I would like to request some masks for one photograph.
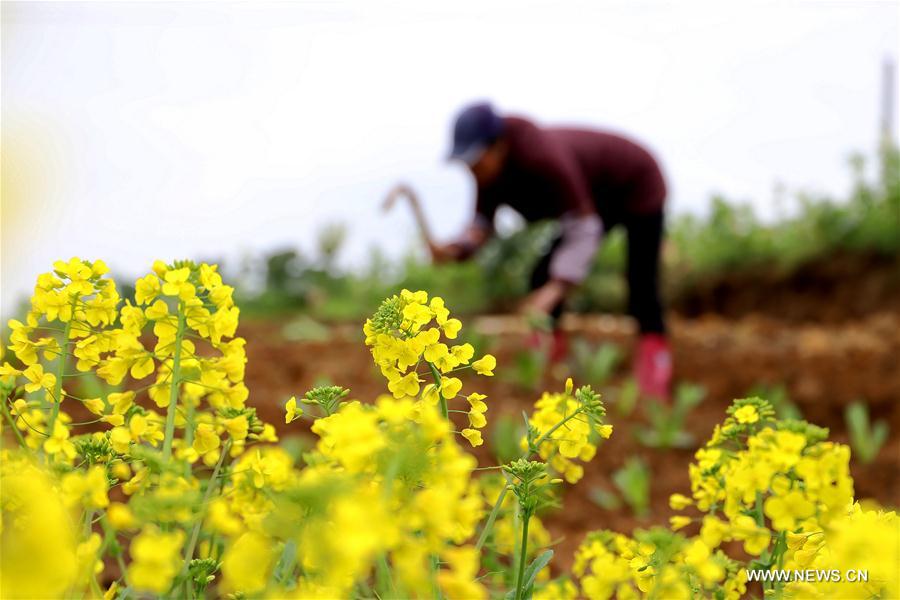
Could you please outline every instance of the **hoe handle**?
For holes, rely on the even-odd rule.
[[[404,197],[407,199],[411,207],[420,234],[429,248],[434,247],[434,240],[417,195],[412,188],[405,184],[399,184],[391,189],[384,201],[383,207],[386,211],[392,208],[399,198]]]

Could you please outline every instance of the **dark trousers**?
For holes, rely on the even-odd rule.
[[[637,320],[641,333],[665,333],[665,326],[659,291],[659,270],[661,243],[664,229],[664,214],[660,212],[646,215],[624,215],[614,220],[604,217],[604,234],[619,225],[625,228],[627,239],[627,265],[626,274],[628,286],[628,312]],[[553,242],[547,252],[538,262],[531,276],[531,289],[537,289],[549,281],[550,277],[549,269],[552,256],[561,243],[561,238],[557,238]],[[551,315],[555,321],[561,316],[563,307],[561,303],[553,309]]]

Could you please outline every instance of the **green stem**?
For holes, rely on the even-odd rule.
[[[58,416],[62,399],[62,387],[70,334],[73,321],[74,321],[74,300],[73,303],[73,313],[65,326],[63,336],[64,338],[60,354],[58,358],[58,365],[53,397],[51,398],[52,404],[50,417],[47,430],[50,436],[53,436],[55,423]]]
[[[509,486],[505,484],[495,503],[478,539],[476,545],[476,550],[480,551],[486,541],[488,535],[499,513],[504,500],[509,490]]]
[[[433,377],[435,386],[438,387],[438,393],[441,413],[444,418],[449,420],[449,414],[447,401],[440,387],[442,377],[438,369],[430,361],[425,361],[429,368]],[[432,570],[431,572],[434,597],[440,600],[443,598],[437,579],[437,575],[439,570],[438,557],[432,556]]]
[[[492,509],[476,544],[476,549],[480,551],[486,541],[488,535],[499,513],[502,504],[509,489],[508,485],[505,485]],[[582,411],[579,409],[574,412],[563,419],[540,437],[534,445],[534,448],[539,449],[540,445],[546,441],[552,433],[576,416]],[[523,458],[527,458],[528,454],[524,453]]]
[[[527,560],[527,538],[530,520],[531,516],[529,511],[525,511],[523,515],[522,535],[519,559],[516,580],[515,600],[522,600],[524,590],[522,590],[525,567]]]
[[[440,569],[438,558],[435,556],[431,556],[431,576],[433,591],[433,597],[438,600],[442,600],[443,596],[438,581],[438,573]]]
[[[214,532],[210,536],[209,542],[210,552],[210,556],[213,557],[216,562],[219,562],[222,554],[218,545],[218,541]]]
[[[128,579],[127,570],[123,557],[123,551],[116,538],[116,532],[109,523],[105,513],[101,513],[100,520],[101,527],[104,533],[104,541],[100,551],[101,556],[107,552],[114,557],[120,570],[120,577],[124,582],[126,588],[130,588],[129,577]]]
[[[86,510],[84,518],[84,537],[86,541],[90,538],[93,528],[93,520],[94,510]],[[103,598],[103,593],[98,584],[95,574],[92,571],[89,576],[89,585],[94,595],[99,598]],[[103,545],[94,556],[95,561],[98,557],[97,554],[102,555],[103,549]]]
[[[194,438],[194,429],[193,424],[195,412],[195,408],[194,405],[189,403],[187,406],[187,410],[184,442],[186,448],[192,445]],[[192,467],[190,463],[186,461],[185,468],[185,476],[190,476],[192,471]]]
[[[386,599],[395,597],[395,591],[392,573],[385,554],[381,554],[378,559],[376,565],[376,573],[377,581],[376,586],[382,593],[382,597]]]
[[[786,532],[780,532],[773,548],[773,553],[770,562],[781,570],[784,565],[784,555],[786,548]],[[783,598],[783,586],[782,582],[776,582],[774,587],[776,598]]]
[[[185,553],[184,563],[182,569],[182,576],[188,572],[190,563],[193,557],[194,551],[199,538],[200,531],[208,504],[213,490],[218,487],[218,475],[224,461],[226,455],[230,452],[231,440],[229,439],[223,446],[218,460],[211,475],[201,503],[201,509],[191,533],[191,537]]]
[[[125,582],[126,588],[131,588],[130,584],[127,570],[121,550],[120,550],[116,556],[116,561],[120,569],[121,575],[124,582]]]
[[[26,442],[18,429],[8,410],[7,403],[7,398],[3,398],[2,402],[0,402],[0,407],[4,416],[9,424],[22,448],[27,450]]]
[[[272,579],[283,587],[287,587],[288,583],[293,583],[293,573],[296,560],[296,553],[297,549],[296,544],[293,540],[288,540],[285,544],[278,562],[275,569],[273,569]]]
[[[96,579],[96,575],[93,573],[91,573],[89,583],[94,596],[98,598],[102,598],[104,594],[99,585]]]
[[[438,389],[441,413],[445,419],[449,418],[448,406],[447,401],[443,394],[443,390]],[[431,362],[425,361],[431,371],[436,386],[440,386],[442,377],[438,370]]]
[[[86,538],[90,537],[93,527],[93,510],[86,510],[85,513],[84,523],[85,537]]]
[[[171,458],[173,440],[179,388],[180,368],[182,345],[182,339],[184,334],[185,322],[183,307],[179,301],[178,314],[178,322],[175,340],[175,344],[172,371],[172,380],[170,390],[170,399],[167,414],[165,429],[165,435],[163,449],[163,459],[167,461]]]
[[[765,519],[763,508],[763,496],[761,492],[757,491],[756,493],[755,504],[753,514],[757,527],[764,527]],[[769,563],[772,555],[770,550],[767,547],[759,556],[760,562]],[[770,591],[773,587],[771,582],[763,581],[763,587],[764,591]]]
[[[784,567],[784,555],[787,548],[786,535],[786,531],[781,531],[776,541],[775,547],[773,551],[773,559],[779,568]]]

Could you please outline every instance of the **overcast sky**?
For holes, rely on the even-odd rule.
[[[529,115],[544,123],[586,124],[625,131],[655,150],[670,180],[670,212],[703,212],[712,193],[753,201],[763,215],[772,216],[774,186],[842,194],[850,183],[845,158],[853,150],[872,151],[877,139],[882,61],[898,54],[898,2],[778,2],[467,2],[160,3],[2,3],[2,300],[4,308],[58,257],[103,258],[121,273],[140,274],[157,258],[240,255],[293,245],[309,249],[321,225],[344,221],[351,231],[344,264],[361,264],[374,244],[396,257],[415,242],[412,217],[402,209],[385,217],[379,210],[381,196],[399,178],[420,189],[435,230],[447,237],[466,222],[473,202],[471,181],[460,167],[443,162],[452,114],[464,102],[489,97],[503,110]]]

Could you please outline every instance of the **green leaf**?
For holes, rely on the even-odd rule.
[[[639,518],[646,516],[649,504],[651,471],[640,457],[632,457],[627,460],[625,465],[613,473],[613,482],[621,493],[625,501]]]
[[[538,574],[550,561],[554,554],[554,550],[546,550],[546,551],[537,556],[526,569],[524,587],[526,591],[525,597],[530,599],[533,586]]]
[[[888,433],[888,426],[886,422],[882,420],[878,420],[873,427],[872,439],[875,446],[879,447],[886,441]]]
[[[888,436],[888,425],[883,420],[879,420],[874,423],[871,422],[868,407],[861,402],[854,402],[845,409],[845,419],[849,433],[854,456],[864,463],[868,463],[875,459]]]

